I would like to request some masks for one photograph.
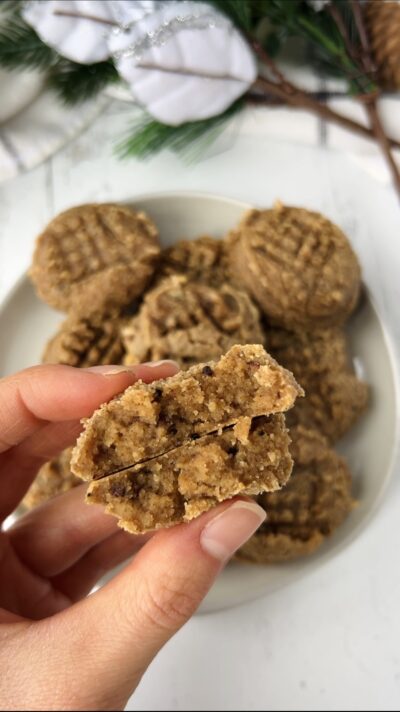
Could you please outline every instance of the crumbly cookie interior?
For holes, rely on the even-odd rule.
[[[266,490],[271,491],[278,489],[286,483],[292,469],[292,461],[289,451],[289,438],[283,415],[277,415],[247,419],[218,433],[207,435],[135,467],[91,483],[87,495],[87,502],[104,505],[107,512],[119,518],[120,527],[134,533],[170,526],[193,518],[224,500],[239,494],[254,495]]]

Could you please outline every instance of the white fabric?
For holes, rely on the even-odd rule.
[[[144,17],[127,31],[114,34],[109,37],[109,45],[119,73],[128,82],[133,94],[152,116],[166,124],[175,126],[185,122],[208,118],[220,114],[246,91],[256,78],[257,69],[253,53],[247,43],[229,20],[206,3],[190,2],[170,2],[165,5],[161,3],[155,12]]]
[[[14,177],[19,173],[34,167],[53,154],[91,123],[94,119],[109,103],[109,99],[105,96],[86,102],[75,107],[66,107],[52,91],[42,91],[28,106],[6,121],[0,124],[0,182]]]
[[[117,24],[140,20],[148,12],[154,10],[155,2],[149,0],[78,0],[31,0],[22,11],[23,18],[32,26],[43,41],[63,56],[78,63],[90,64],[106,60],[110,55],[108,44],[108,39],[114,28],[113,23]]]

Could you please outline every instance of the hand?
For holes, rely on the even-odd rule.
[[[151,535],[134,537],[118,529],[115,519],[104,514],[100,508],[85,506],[84,484],[26,514],[9,529],[0,533],[0,708],[11,710],[113,710],[123,708],[150,662],[163,645],[193,614],[221,569],[234,552],[259,526],[265,515],[256,504],[241,500],[225,503],[189,524],[182,525]],[[65,366],[38,366],[0,381],[0,523],[4,521],[20,502],[41,465],[74,441],[80,430],[79,420],[139,378],[147,382],[172,375],[176,370],[173,364],[167,362],[157,365],[145,365],[124,369],[112,367],[79,370]],[[113,579],[94,594],[86,596],[100,577],[136,552],[135,558]]]

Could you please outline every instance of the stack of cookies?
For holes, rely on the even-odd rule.
[[[258,489],[257,501],[268,511],[267,521],[240,552],[240,558],[265,563],[278,562],[314,551],[330,535],[352,509],[351,476],[347,466],[331,446],[348,431],[366,408],[369,388],[355,376],[348,352],[344,326],[358,302],[361,280],[359,263],[343,231],[318,213],[277,204],[270,210],[251,210],[222,241],[204,235],[192,241],[183,240],[163,251],[159,245],[157,228],[147,215],[119,205],[101,204],[76,207],[57,216],[38,238],[30,276],[40,297],[51,306],[68,312],[65,320],[45,349],[42,361],[84,367],[101,364],[132,364],[171,357],[190,375],[198,364],[218,359],[235,345],[262,344],[280,365],[291,372],[306,394],[285,414],[292,442],[293,473],[283,488]],[[70,471],[71,449],[41,469],[24,502],[29,508],[80,482]],[[104,502],[106,482],[92,488],[92,497]],[[133,475],[124,482],[124,490],[134,482]],[[257,462],[260,467],[260,449],[258,444]],[[261,428],[255,422],[251,432]],[[169,469],[168,461],[159,466]]]

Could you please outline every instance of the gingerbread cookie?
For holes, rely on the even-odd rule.
[[[264,337],[261,327],[258,309],[244,292],[235,289],[227,284],[223,284],[217,289],[201,282],[189,282],[185,276],[174,275],[165,279],[156,287],[147,294],[139,312],[123,330],[123,340],[127,355],[124,362],[133,363],[170,358],[179,362],[182,368],[218,357],[234,344],[261,343]]]
[[[142,212],[136,212],[122,205],[106,204],[88,204],[69,209],[56,217],[38,238],[30,274],[39,296],[50,305],[58,309],[86,315],[90,313],[128,304],[142,293],[153,274],[160,255],[157,229],[151,220]]]
[[[293,472],[287,484],[280,492],[263,494],[257,498],[257,502],[266,510],[268,517],[256,533],[239,551],[237,557],[259,563],[277,563],[312,553],[336,530],[352,510],[354,506],[351,490],[351,476],[345,461],[331,449],[321,435],[300,426],[290,431],[293,441],[291,450],[294,461]]]
[[[297,330],[329,327],[343,323],[353,310],[357,302],[360,288],[360,269],[358,261],[344,233],[335,225],[318,213],[299,208],[278,205],[270,210],[253,210],[247,213],[238,227],[229,238],[230,249],[229,254],[231,270],[258,303],[268,318],[274,322],[289,329]]]
[[[58,456],[43,465],[39,470],[35,479],[24,498],[22,504],[28,509],[34,508],[58,495],[68,491],[77,485],[82,484],[81,480],[72,474],[70,467],[71,454],[73,448],[69,447]]]
[[[292,467],[292,460],[289,451],[289,437],[282,414],[256,418],[244,426],[226,428],[220,433],[206,435],[140,465],[91,483],[87,493],[87,502],[103,505],[107,513],[118,517],[120,526],[131,533],[139,533],[163,527],[168,527],[193,519],[222,501],[237,495],[252,495],[267,491],[275,491],[284,485],[289,477]]]
[[[311,333],[303,332],[292,333],[282,329],[270,328],[266,333],[267,348],[277,361],[292,372],[305,391],[305,397],[299,401],[290,413],[288,423],[293,424],[299,423],[319,429],[332,443],[341,438],[355,423],[367,407],[369,391],[367,384],[359,380],[352,371],[344,332],[340,329],[317,330]]]
[[[86,421],[73,453],[71,464],[73,473],[85,479],[94,479],[140,463],[163,454],[190,441],[235,424],[241,420],[285,411],[292,407],[295,400],[302,392],[291,373],[279,366],[260,345],[233,346],[219,361],[195,366],[168,379],[147,384],[138,382],[108,403],[103,405]]]
[[[64,364],[76,367],[89,367],[97,365],[121,364],[124,352],[120,331],[122,319],[118,311],[106,315],[96,314],[87,317],[71,314],[61,325],[57,333],[47,344],[42,359],[43,363]]]

